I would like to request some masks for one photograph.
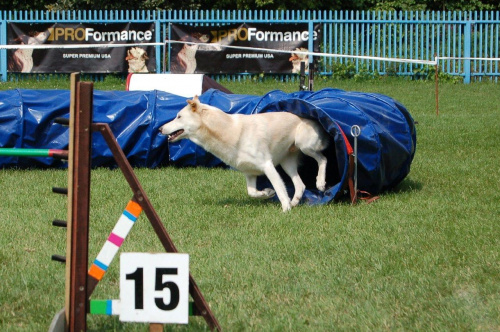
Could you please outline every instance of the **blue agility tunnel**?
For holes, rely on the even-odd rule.
[[[331,137],[330,145],[325,152],[328,159],[327,170],[327,189],[323,194],[315,189],[315,181],[317,173],[317,164],[311,157],[304,157],[299,173],[307,188],[303,199],[311,204],[326,203],[345,194],[352,171],[353,138],[351,134],[351,127],[357,125],[362,129],[358,138],[358,190],[374,195],[398,185],[409,173],[416,148],[416,133],[414,121],[404,106],[390,97],[372,93],[348,92],[336,89],[325,89],[317,92],[305,91],[287,94],[281,91],[272,91],[262,97],[254,97],[224,94],[216,90],[211,90],[201,96],[200,101],[217,107],[231,113],[242,113],[246,114],[284,111],[293,113],[299,116],[319,121]],[[186,158],[183,152],[196,151],[194,160],[207,158],[202,149],[187,141],[180,141],[177,146],[171,146],[171,159]],[[263,175],[259,180],[259,190],[269,186],[269,184]],[[205,160],[211,164],[216,164],[211,160]],[[289,180],[289,187],[294,188]],[[288,179],[284,174],[285,183]]]
[[[352,156],[353,139],[350,128],[355,124],[362,129],[358,141],[358,189],[374,195],[397,185],[408,175],[416,147],[416,133],[413,119],[403,105],[391,98],[380,94],[351,92],[334,89],[326,89],[316,92],[305,91],[293,93],[274,91],[262,96],[228,94],[212,88],[200,96],[200,101],[217,107],[229,113],[247,114],[284,111],[293,113],[299,116],[317,120],[331,136],[331,142],[325,153],[328,159],[327,174],[327,189],[323,194],[315,189],[315,180],[318,164],[308,157],[304,157],[299,173],[306,185],[304,200],[312,204],[322,204],[342,196],[347,192],[349,179],[352,175]],[[94,122],[108,123],[132,166],[153,168],[166,165],[185,166],[223,166],[222,162],[187,139],[171,144],[159,132],[159,127],[174,118],[179,110],[186,105],[186,98],[164,92],[154,91],[94,91]],[[69,90],[11,90],[0,92],[0,147],[23,148],[68,149],[68,129],[52,123],[56,117],[69,117]],[[64,163],[58,160],[47,158],[0,157],[0,168],[11,167],[27,168],[34,167],[65,167]],[[116,167],[111,152],[100,135],[96,133],[93,137],[92,167]],[[268,186],[266,177],[261,177],[258,182],[260,188]],[[286,184],[289,179],[283,175]]]

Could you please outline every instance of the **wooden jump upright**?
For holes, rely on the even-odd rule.
[[[79,81],[79,74],[71,74],[71,85],[69,149],[68,158],[68,213],[67,234],[66,274],[65,315],[66,323],[68,331],[86,331],[87,291],[88,243],[90,199],[91,140],[91,132],[93,104],[93,83]]]
[[[96,279],[89,271],[88,264],[88,243],[90,199],[91,139],[93,131],[98,132],[102,135],[111,151],[116,162],[133,192],[132,200],[139,204],[149,220],[157,236],[167,252],[176,253],[178,251],[141,185],[125,155],[118,144],[109,126],[104,123],[92,123],[93,83],[79,82],[79,74],[71,74],[71,96],[69,125],[70,129],[70,138],[68,156],[68,209],[67,236],[65,308],[55,315],[49,331],[86,331],[86,316],[89,310],[89,300],[100,279]],[[189,273],[189,292],[194,302],[193,314],[203,316],[211,330],[222,331],[220,326],[204,298],[193,277]],[[162,327],[157,324],[150,324],[151,331]]]

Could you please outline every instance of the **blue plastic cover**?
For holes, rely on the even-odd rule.
[[[326,203],[344,194],[349,166],[348,160],[353,146],[351,127],[357,124],[361,129],[361,134],[358,138],[358,189],[375,194],[395,186],[408,175],[416,147],[416,133],[413,119],[403,105],[389,97],[377,94],[345,91],[333,89],[325,89],[317,92],[306,91],[291,93],[272,91],[263,96],[226,94],[217,90],[209,90],[199,97],[202,102],[218,107],[226,112],[248,114],[266,112],[286,111],[319,121],[331,137],[330,147],[325,151],[328,159],[327,176],[327,191],[322,193],[315,190],[316,164],[311,158],[305,156],[299,172],[306,185],[304,200],[310,203]],[[187,166],[223,166],[221,161],[186,139],[169,145],[165,136],[160,135],[159,127],[174,118],[179,110],[186,106],[186,98],[160,91],[96,91],[94,93],[94,122],[103,122],[109,125],[132,166],[153,168],[164,165]],[[68,128],[52,123],[56,117],[68,117],[70,93],[66,90],[10,90],[0,92],[0,147],[59,149],[68,149]],[[66,167],[65,163],[51,158],[0,157],[0,167]],[[92,167],[116,167],[111,152],[100,134],[94,133],[92,139]],[[268,185],[266,178],[261,176],[258,183],[260,188]]]
[[[139,167],[155,167],[168,164],[167,138],[159,134],[159,127],[174,118],[178,110],[186,105],[186,98],[159,91],[94,91],[94,122],[108,123],[118,142],[124,151],[132,166]],[[10,90],[0,92],[0,147],[40,149],[68,149],[69,128],[53,123],[56,117],[69,118],[70,94],[69,90]],[[52,158],[0,157],[0,167],[17,167],[21,168],[42,167],[67,167],[66,163]],[[111,151],[100,134],[95,132],[92,137],[92,167],[116,167]]]

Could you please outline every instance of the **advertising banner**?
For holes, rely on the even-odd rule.
[[[222,73],[226,74],[237,73],[300,73],[300,62],[305,62],[307,71],[308,55],[294,52],[308,52],[309,37],[313,39],[314,51],[319,51],[320,29],[319,24],[314,27],[313,36],[309,36],[308,24],[304,23],[292,24],[253,24],[245,23],[220,26],[194,26],[171,24],[170,39],[174,41],[182,41],[187,43],[170,43],[170,72],[175,73],[198,73],[215,74]],[[254,50],[250,48],[271,49],[269,50]],[[275,52],[270,50],[291,51],[289,52]]]
[[[8,71],[26,73],[68,73],[72,72],[99,73],[156,72],[155,46],[105,47],[90,47],[90,45],[101,44],[124,44],[155,43],[154,23],[113,23],[101,24],[79,23],[8,23],[7,36],[9,45],[54,45],[54,48],[40,49],[21,48],[8,51]],[[63,48],[73,44],[88,44],[90,48]]]

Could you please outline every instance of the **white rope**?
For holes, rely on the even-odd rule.
[[[0,49],[63,49],[94,48],[116,48],[121,47],[144,46],[163,46],[165,43],[135,43],[125,44],[69,44],[65,45],[57,44],[52,44],[28,45],[24,44],[8,45],[0,45]]]
[[[220,44],[204,43],[195,43],[191,42],[177,41],[167,40],[166,43],[177,43],[194,45],[211,46],[223,47],[233,49],[241,49],[245,50],[267,52],[282,53],[293,54],[310,55],[320,57],[326,57],[349,58],[370,60],[387,61],[405,63],[425,64],[432,65],[436,65],[436,60],[422,60],[408,59],[394,58],[376,57],[370,56],[352,55],[338,54],[326,53],[303,51],[291,50],[280,50],[274,49],[262,48],[239,46],[224,45]]]
[[[311,55],[317,57],[346,58],[367,60],[384,61],[402,63],[406,63],[430,65],[436,65],[438,61],[445,60],[466,60],[489,61],[500,61],[500,58],[487,58],[481,57],[477,58],[471,57],[437,57],[433,60],[425,60],[381,57],[357,55],[336,54],[332,53],[315,52],[292,50],[283,50],[241,46],[236,46],[208,43],[197,43],[181,41],[166,40],[166,43],[172,44],[181,44],[198,45],[214,47],[223,47],[231,49],[236,49],[252,51],[294,54],[299,54],[308,56]],[[93,48],[116,48],[120,47],[147,46],[164,46],[165,43],[158,43],[153,43],[103,44],[67,44],[63,45],[59,44],[51,44],[29,45],[22,44],[10,45],[0,45],[0,49],[77,49],[82,48],[86,49]]]
[[[500,58],[484,58],[466,57],[438,57],[439,60],[470,60],[489,61],[500,61]]]

